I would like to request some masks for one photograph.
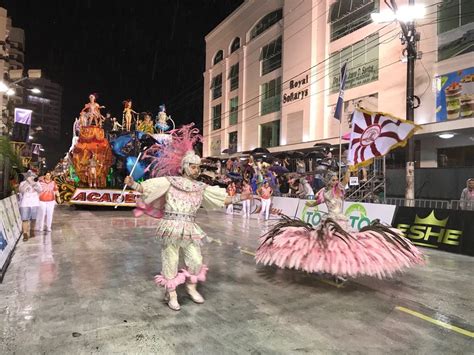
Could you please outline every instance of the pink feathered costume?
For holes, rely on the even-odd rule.
[[[329,211],[327,216],[320,226],[316,227],[297,219],[286,217],[261,238],[261,244],[256,254],[256,261],[265,265],[275,265],[281,268],[291,268],[312,273],[322,273],[345,277],[373,276],[380,278],[389,277],[407,267],[425,263],[422,254],[409,240],[402,236],[401,231],[381,224],[377,221],[357,232],[348,232],[347,218],[343,213],[343,188],[340,184],[331,189],[324,188],[317,193],[317,203],[325,202]]]

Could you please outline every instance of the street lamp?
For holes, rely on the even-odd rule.
[[[31,92],[35,94],[41,94],[41,90],[37,88],[32,88],[34,89],[30,89]]]
[[[384,12],[371,15],[372,19],[377,22],[385,20],[391,21],[398,20],[403,33],[402,41],[402,45],[406,45],[404,52],[406,53],[407,71],[406,98],[406,120],[414,122],[414,111],[420,104],[420,98],[414,94],[415,68],[415,64],[416,60],[421,58],[421,53],[417,49],[417,43],[420,39],[420,35],[416,32],[415,23],[415,19],[423,18],[425,13],[425,6],[420,4],[415,5],[415,0],[408,0],[408,6],[403,6],[399,8],[395,0],[391,0],[389,5],[387,0],[385,2],[390,8],[384,16]],[[405,206],[414,206],[415,194],[415,147],[413,137],[408,139],[408,153],[406,167],[406,179],[405,202]]]
[[[10,88],[2,81],[0,81],[0,93],[4,93],[8,91]]]

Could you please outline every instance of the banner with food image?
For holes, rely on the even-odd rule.
[[[437,93],[436,98],[436,118],[438,122],[442,121],[451,120],[462,118],[469,118],[474,117],[474,67],[469,68],[446,74],[436,77],[436,84]]]

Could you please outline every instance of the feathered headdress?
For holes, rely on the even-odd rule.
[[[155,144],[144,152],[144,159],[150,162],[147,168],[151,177],[172,176],[181,175],[183,160],[188,152],[193,152],[194,145],[202,139],[198,129],[194,127],[194,122],[181,128],[170,131],[171,138],[167,143],[161,144]]]

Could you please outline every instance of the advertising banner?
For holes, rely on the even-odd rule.
[[[70,204],[85,205],[108,206],[115,206],[121,194],[121,190],[90,189],[84,188],[79,188],[75,190],[74,194],[69,202]],[[134,191],[126,191],[123,202],[119,204],[119,207],[136,207],[136,199],[140,194]]]
[[[396,206],[392,205],[351,202],[350,202],[344,202],[344,215],[348,217],[350,226],[355,230],[359,230],[364,227],[369,225],[373,220],[378,219],[383,223],[391,225],[393,217],[395,213]],[[324,216],[327,212],[326,204],[315,205],[315,201],[305,200],[299,200],[299,203],[296,217],[315,226],[319,225]]]
[[[465,211],[410,207],[399,207],[397,211],[392,225],[405,233],[406,237],[410,239],[414,244],[441,250],[469,255],[474,255],[474,211]]]
[[[15,247],[17,242],[21,235],[21,220],[18,207],[17,196],[11,196],[0,201],[0,279],[4,274],[8,261]]]
[[[449,73],[436,77],[436,121],[441,121],[452,120],[462,118],[467,118],[474,117],[474,67]]]

